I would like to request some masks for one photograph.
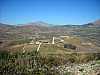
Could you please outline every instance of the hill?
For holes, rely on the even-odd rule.
[[[100,20],[96,20],[96,21],[89,23],[83,25],[85,25],[89,27],[100,27]]]
[[[97,20],[94,22],[92,23],[95,25],[99,25],[100,27],[100,19],[98,20]]]
[[[84,25],[78,26],[80,25],[70,25],[54,26],[50,26],[50,27],[42,23],[36,24],[38,23],[27,23],[29,24],[25,24],[18,26],[14,26],[6,24],[1,24],[0,27],[1,28],[0,35],[0,74],[3,75],[13,75],[11,74],[20,75],[24,75],[22,74],[29,75],[33,75],[31,74],[38,75],[81,75],[86,75],[86,74],[90,75],[93,73],[94,75],[99,74],[100,67],[100,52],[99,54],[100,48],[100,27],[99,27]],[[55,44],[52,44],[53,38],[54,36],[55,40]],[[41,47],[39,43],[38,42],[42,43],[41,44]],[[38,47],[39,49],[37,52]],[[83,42],[83,46],[82,44]]]
[[[99,35],[100,31],[99,22],[100,20],[93,22],[82,25],[55,25],[49,26],[52,25],[44,22],[42,22],[40,21],[28,23],[26,24],[20,24],[19,26],[13,25],[4,24],[0,23],[0,39],[1,43],[2,41],[7,41],[20,40],[18,39],[25,41],[25,39],[28,40],[31,38],[31,40],[34,36],[35,38],[37,37],[43,37],[52,38],[54,36],[58,37],[59,36],[63,35],[78,36],[82,39],[84,40],[88,40],[93,42],[98,46],[100,46],[100,41],[99,43],[100,39],[99,40],[100,36],[100,33]],[[8,42],[4,42],[6,43]]]

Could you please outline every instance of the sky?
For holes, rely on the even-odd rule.
[[[94,21],[100,19],[100,0],[0,0],[0,21],[1,23],[16,24],[22,24],[38,21],[42,21],[46,22],[50,24],[57,24],[55,25],[60,24],[83,24]]]

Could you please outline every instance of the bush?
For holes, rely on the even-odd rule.
[[[50,69],[53,67],[59,66],[65,64],[70,61],[70,63],[80,63],[87,62],[93,60],[98,57],[98,54],[76,54],[78,53],[67,54],[66,56],[56,55],[52,55],[45,57],[47,56],[42,57],[40,53],[35,51],[34,49],[32,52],[24,52],[26,53],[20,52],[12,53],[5,51],[0,52],[0,75],[60,75],[58,71],[54,69]],[[64,75],[69,75],[67,74],[71,75],[68,73],[67,73]]]

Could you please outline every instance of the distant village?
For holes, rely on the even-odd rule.
[[[39,51],[40,48],[42,44],[48,44],[57,45],[62,44],[64,49],[65,48],[66,48],[74,50],[79,50],[79,47],[75,45],[70,43],[65,43],[68,42],[64,40],[64,38],[68,40],[69,39],[73,39],[76,37],[72,36],[74,37],[68,35],[64,35],[56,37],[53,36],[52,38],[46,38],[45,36],[39,37],[41,36],[37,35],[30,38],[32,39],[29,43],[29,45],[35,45],[33,44],[38,45],[37,51]],[[81,45],[84,46],[92,46],[92,43],[90,42],[84,42],[80,41]],[[74,40],[72,40],[72,41],[73,41]]]

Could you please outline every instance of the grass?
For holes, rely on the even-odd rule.
[[[96,63],[99,64],[100,64],[100,60],[97,60]]]
[[[85,63],[89,61],[96,60],[94,59],[98,57],[94,55],[96,54],[84,54],[86,53],[80,54],[75,53],[67,54],[50,54],[50,55],[48,54],[44,56],[40,54],[42,53],[38,52],[36,52],[33,48],[31,51],[23,53],[24,52],[19,51],[15,53],[3,51],[4,52],[0,52],[0,75],[24,75],[22,74],[27,75],[60,75],[58,71],[54,69],[52,71],[51,68],[54,67],[58,66],[63,65],[69,62],[69,66],[72,63],[77,63],[75,64],[81,63]],[[100,63],[100,59],[97,60],[97,63]],[[70,75],[70,73],[66,73],[65,75],[68,74],[66,75]],[[53,49],[51,48],[52,51],[50,52],[56,52],[52,50]],[[85,60],[87,61],[84,61]],[[99,56],[98,59],[99,57],[100,58]]]
[[[69,51],[69,50],[62,47],[57,47],[57,45],[41,45],[39,52],[43,55],[54,54],[62,54],[62,56],[65,52]]]
[[[64,38],[65,42],[65,43],[69,43],[75,45],[80,45],[80,41],[81,43],[80,38],[76,37],[71,37],[73,38]]]

